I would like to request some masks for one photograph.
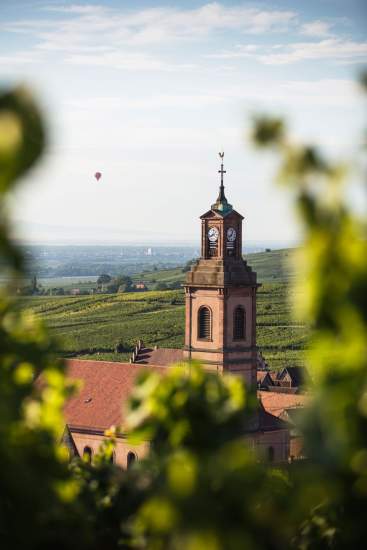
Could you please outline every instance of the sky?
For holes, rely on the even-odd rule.
[[[274,183],[277,159],[253,149],[248,136],[253,113],[268,113],[284,116],[295,140],[315,143],[333,158],[351,160],[358,154],[366,107],[356,81],[367,60],[367,3],[363,0],[303,0],[207,2],[190,0],[165,2],[112,0],[80,1],[0,0],[0,85],[4,87],[20,82],[28,84],[35,92],[47,116],[50,142],[41,163],[34,169],[11,199],[11,211],[20,237],[39,242],[199,242],[200,217],[216,199],[219,182],[219,151],[224,150],[226,195],[236,210],[244,215],[244,239],[250,241],[296,242],[300,234],[288,194]],[[97,170],[103,174],[98,183],[93,176]]]

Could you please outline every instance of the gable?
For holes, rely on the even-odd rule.
[[[276,379],[279,381],[291,382],[293,386],[297,386],[302,385],[305,381],[306,376],[307,378],[307,371],[304,367],[300,367],[294,366],[296,367],[284,367],[281,371],[277,373]]]
[[[210,210],[201,216],[200,215],[200,219],[223,219],[223,215],[213,210]]]
[[[200,219],[224,219],[222,218],[237,220],[243,220],[244,218],[243,216],[236,211],[235,210],[231,210],[227,212],[222,212],[211,209],[201,216],[200,215]]]

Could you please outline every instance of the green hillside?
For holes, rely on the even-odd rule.
[[[165,283],[168,285],[174,283],[183,283],[185,278],[185,274],[180,266],[179,268],[159,270],[160,271],[145,271],[145,272],[132,275],[131,277],[134,283],[141,281],[144,282],[149,289],[153,289],[157,283]]]
[[[245,258],[247,262],[257,273],[259,282],[275,282],[280,281],[284,282],[289,281],[292,277],[292,271],[290,263],[292,255],[292,249],[282,249],[280,250],[274,250],[267,252],[248,254]]]
[[[290,280],[291,276],[291,271],[289,263],[292,252],[291,248],[266,252],[249,254],[245,256],[248,263],[258,275],[259,282],[285,282]],[[136,273],[136,266],[133,272],[129,273],[133,283],[144,282],[146,286],[149,290],[155,290],[157,285],[163,283],[170,287],[182,284],[185,278],[185,274],[182,267],[170,268],[157,270],[157,268]],[[85,291],[90,292],[96,288],[96,284],[97,276],[76,277],[70,276],[71,277],[38,278],[38,282],[44,289],[62,287],[66,292],[70,292],[73,288],[78,288],[81,292]]]
[[[138,339],[143,339],[146,344],[164,347],[182,347],[184,340],[184,295],[181,289],[177,290],[79,296],[32,297],[19,299],[20,307],[31,310],[45,321],[58,341],[58,352],[63,356],[122,361],[127,360]],[[275,368],[285,365],[302,365],[302,351],[307,341],[308,331],[292,320],[288,298],[288,282],[292,275],[289,266],[291,250],[286,249],[247,255],[246,260],[258,274],[258,280],[263,283],[258,292],[257,314],[257,334],[258,344],[270,366]],[[181,268],[144,272],[133,276],[134,282],[143,281],[150,288],[161,282],[170,284],[184,281],[185,274]],[[124,351],[117,353],[114,349],[118,343],[122,343]]]
[[[292,253],[292,249],[283,249],[273,251],[249,254],[245,256],[246,261],[257,273],[259,282],[286,282],[290,280],[292,276],[290,264],[290,260]],[[178,283],[183,283],[185,278],[185,274],[181,268],[171,269],[156,271],[147,271],[131,276],[134,282],[143,281],[150,290],[158,283],[163,282],[167,284]]]
[[[20,299],[20,307],[31,310],[45,321],[53,334],[58,340],[58,350],[61,355],[67,357],[79,357],[106,360],[125,361],[139,338],[143,339],[146,344],[164,347],[182,347],[184,339],[184,296],[182,290],[170,291],[150,292],[74,297],[33,297]],[[283,283],[266,283],[259,289],[257,325],[258,344],[270,366],[275,368],[286,364],[297,365],[302,364],[302,350],[307,340],[307,329],[292,322],[287,296],[287,285]],[[121,353],[115,353],[115,347],[118,342],[122,342],[125,350]]]

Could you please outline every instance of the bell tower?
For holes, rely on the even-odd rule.
[[[224,153],[220,153],[221,163],[220,173],[221,179],[218,197],[210,210],[201,216],[201,257],[187,274],[185,284],[186,318],[184,355],[186,359],[198,360],[207,368],[219,373],[230,372],[243,376],[249,388],[256,388],[257,353],[256,340],[256,294],[258,286],[256,275],[242,258],[242,226],[243,216],[234,210],[225,197],[223,177],[226,172],[223,166]]]

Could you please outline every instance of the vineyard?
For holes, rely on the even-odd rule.
[[[137,340],[141,338],[147,344],[162,347],[182,347],[184,340],[184,296],[182,290],[129,293],[75,297],[37,297],[23,298],[19,300],[20,307],[31,310],[45,321],[58,342],[58,353],[65,357],[79,357],[105,360],[126,361]],[[258,344],[270,366],[275,368],[285,365],[302,365],[302,351],[307,341],[307,330],[292,319],[288,302],[288,285],[284,283],[264,283],[258,293],[258,301],[257,330]],[[118,352],[115,348],[119,343]]]

